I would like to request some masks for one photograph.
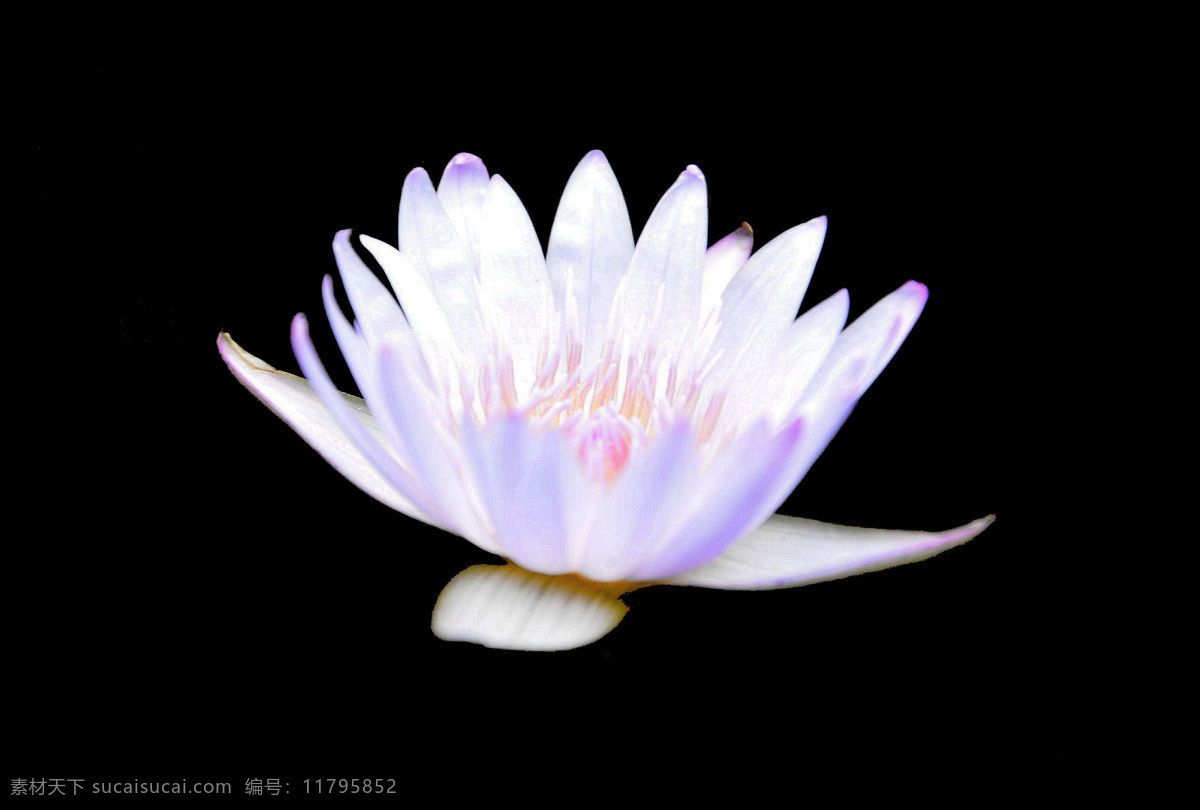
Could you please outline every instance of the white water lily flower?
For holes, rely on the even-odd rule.
[[[314,351],[303,314],[293,321],[292,343],[306,380],[275,369],[241,349],[226,333],[217,339],[222,356],[241,381],[359,488],[403,514],[457,534],[510,563],[471,566],[448,583],[434,610],[433,631],[441,638],[515,649],[564,649],[588,644],[611,630],[627,610],[618,595],[655,582],[735,590],[808,584],[922,559],[976,536],[991,518],[941,533],[866,530],[774,515],[909,333],[927,298],[926,287],[910,280],[844,329],[849,299],[844,289],[795,318],[825,236],[824,217],[787,230],[751,256],[752,233],[746,225],[708,247],[706,183],[701,171],[690,165],[659,201],[635,246],[624,197],[603,153],[588,153],[571,176],[560,202],[545,255],[524,207],[508,184],[473,155],[459,154],[447,166],[436,190],[424,169],[414,169],[404,181],[399,214],[399,249],[367,236],[361,242],[381,265],[395,293],[394,298],[356,254],[348,230],[338,233],[332,247],[357,321],[350,323],[335,302],[332,278],[323,279],[324,305],[334,333],[363,399],[338,392]]]

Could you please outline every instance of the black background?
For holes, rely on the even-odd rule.
[[[734,57],[689,44],[636,65],[615,46],[599,61],[560,42],[544,53],[504,47],[465,58],[449,28],[362,64],[357,50],[261,51],[217,40],[175,59],[167,46],[143,57],[104,52],[27,71],[22,157],[35,182],[18,202],[35,229],[17,257],[38,296],[16,341],[47,418],[34,422],[30,485],[19,493],[37,517],[13,549],[10,618],[21,653],[9,656],[27,769],[83,768],[92,779],[192,773],[192,779],[280,775],[444,777],[439,766],[468,750],[506,759],[486,772],[505,777],[567,753],[584,738],[611,747],[613,762],[686,736],[701,749],[689,769],[764,742],[786,766],[804,739],[868,760],[906,750],[943,758],[987,743],[1015,761],[1054,768],[1078,756],[1073,697],[1081,642],[1070,630],[1075,610],[1065,537],[1032,517],[1025,477],[1038,462],[1026,386],[1033,320],[1012,262],[1038,255],[1037,193],[1025,184],[1031,121],[1011,73],[962,49],[848,49],[809,65],[791,57]],[[436,178],[456,151],[476,152],[520,194],[545,246],[560,192],[576,162],[592,148],[604,149],[624,190],[636,233],[683,166],[696,162],[709,180],[711,242],[748,220],[760,246],[794,224],[828,214],[829,236],[802,309],[847,286],[853,317],[911,277],[929,285],[930,301],[910,337],[781,512],[859,526],[943,530],[994,512],[997,522],[976,540],[925,562],[803,589],[742,593],[656,586],[625,597],[631,611],[613,633],[582,649],[546,656],[439,642],[428,629],[435,598],[454,573],[491,555],[392,512],[346,482],[232,378],[214,347],[221,330],[278,368],[297,371],[287,335],[291,315],[304,310],[335,381],[352,390],[320,311],[320,278],[335,271],[330,239],[348,226],[391,242],[403,176],[420,164]]]

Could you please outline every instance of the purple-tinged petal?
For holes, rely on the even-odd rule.
[[[434,502],[430,498],[425,487],[381,445],[378,425],[372,420],[373,431],[361,421],[359,412],[350,405],[355,398],[340,393],[328,376],[309,337],[307,319],[300,313],[293,320],[291,336],[293,349],[301,368],[316,394],[331,414],[335,422],[367,461],[398,491],[427,515],[427,521],[445,529],[452,525]]]
[[[566,438],[559,431],[539,430],[519,416],[509,416],[481,431],[472,419],[465,419],[461,426],[464,450],[479,485],[480,495],[497,534],[496,545],[500,553],[527,569],[550,574],[565,574],[571,570],[568,560],[568,540],[576,514],[586,508],[585,504],[568,498],[564,485],[566,476],[579,476],[578,463]]]
[[[399,216],[399,250],[421,275],[435,297],[463,354],[471,358],[478,349],[481,337],[480,304],[476,289],[478,271],[438,197],[426,172],[418,168],[408,174],[402,191]]]
[[[708,350],[709,356],[721,354],[720,372],[713,375],[708,386],[711,390],[725,390],[739,367],[733,358],[769,352],[794,320],[816,264],[826,232],[826,218],[819,217],[783,233],[755,252],[729,283],[722,296],[719,315],[720,326]]]
[[[571,288],[578,314],[580,334],[574,336],[582,345],[582,360],[587,365],[599,359],[618,283],[628,270],[634,251],[633,233],[625,201],[617,180],[603,153],[596,149],[586,155],[572,173],[561,198],[550,235],[546,258],[547,268],[557,310],[564,313],[568,311],[567,288]]]
[[[761,513],[771,495],[772,487],[781,477],[805,430],[803,423],[798,419],[777,434],[763,425],[755,426],[720,456],[706,474],[695,496],[698,506],[694,507],[683,524],[640,566],[627,578],[633,580],[656,580],[665,579],[696,567],[715,557],[743,534],[762,522]]]
[[[376,352],[382,404],[378,416],[387,433],[404,446],[412,459],[413,471],[430,494],[445,522],[457,533],[488,551],[497,551],[490,534],[480,518],[481,506],[465,478],[459,442],[450,432],[445,405],[419,384],[414,368],[416,359],[394,346],[385,344]]]
[[[688,420],[680,420],[662,431],[648,447],[633,455],[599,505],[600,517],[593,525],[580,557],[572,561],[575,571],[592,580],[607,581],[635,579],[634,571],[652,550],[674,531],[676,522],[693,496],[691,486],[696,474],[695,432]]]
[[[550,287],[540,243],[527,211],[514,191],[500,175],[494,175],[490,182],[484,204],[484,213],[480,238],[480,293],[486,301],[485,321],[494,325],[493,334],[513,358],[516,392],[523,397],[528,394],[537,376],[535,366],[541,339],[549,333],[549,317],[552,304]]]
[[[440,594],[432,616],[432,630],[439,638],[449,641],[467,641],[494,648],[539,651],[566,650],[589,644],[611,631],[625,615],[627,608],[617,597],[616,591],[574,576],[554,577],[530,572],[516,566],[475,565],[455,576]]]
[[[362,243],[381,265],[398,297],[413,336],[412,341],[399,340],[393,342],[405,352],[411,351],[413,341],[425,359],[427,366],[424,379],[436,379],[438,390],[455,392],[460,384],[458,373],[463,362],[463,354],[459,349],[460,342],[455,335],[446,315],[424,276],[417,271],[407,257],[390,245],[372,237],[363,235],[361,239]],[[478,353],[479,346],[472,348],[472,353]],[[451,396],[451,402],[456,401],[457,397]]]
[[[479,251],[478,246],[480,224],[483,213],[483,204],[490,178],[482,159],[467,153],[459,153],[447,164],[437,188],[437,196],[456,231],[474,266],[478,266]]]
[[[667,357],[677,351],[685,333],[698,326],[707,241],[707,191],[704,176],[696,166],[689,166],[661,198],[637,241],[625,283],[621,326],[626,334],[639,342],[649,340]]]
[[[227,333],[221,333],[217,342],[220,353],[234,375],[258,398],[290,426],[327,461],[355,485],[379,501],[413,518],[435,526],[439,524],[398,490],[347,436],[311,385],[303,378],[278,370],[242,349]],[[338,394],[349,416],[364,434],[381,437],[382,431],[362,400],[347,394]]]
[[[719,306],[723,294],[731,280],[744,266],[750,257],[753,245],[753,231],[748,224],[743,222],[740,227],[708,248],[706,253],[702,284],[701,310],[699,320],[705,321],[711,311]]]
[[[847,327],[839,336],[837,342],[811,384],[815,388],[834,378],[842,375],[847,364],[857,362],[857,358],[868,357],[855,376],[861,392],[865,392],[890,361],[911,330],[921,313],[928,297],[928,289],[918,282],[909,281],[894,292],[884,297]]]
[[[848,527],[775,514],[758,529],[743,537],[710,562],[671,580],[671,584],[727,589],[763,589],[799,586],[887,568],[924,559],[970,540],[984,530],[995,518],[990,516],[945,532],[894,531]]]
[[[736,369],[728,384],[730,392],[738,392],[724,400],[723,418],[726,425],[735,426],[743,425],[765,412],[777,423],[784,420],[808,387],[836,343],[847,316],[849,301],[847,291],[843,289],[810,309],[788,326],[771,346],[750,346],[740,357],[732,359]]]

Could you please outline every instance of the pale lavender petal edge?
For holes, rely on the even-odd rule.
[[[739,539],[712,561],[671,580],[669,584],[725,589],[753,590],[800,586],[883,569],[925,559],[974,538],[994,521],[994,516],[988,516],[957,528],[942,532],[897,531],[856,528],[775,514],[756,530]]]

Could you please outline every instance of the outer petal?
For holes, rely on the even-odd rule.
[[[459,153],[447,164],[437,188],[437,196],[459,235],[460,240],[466,249],[473,264],[478,265],[478,237],[484,198],[488,187],[489,175],[481,159],[468,153]]]
[[[766,507],[751,525],[756,525],[767,518],[786,499],[837,432],[863,393],[895,353],[919,315],[926,299],[926,291],[923,285],[911,281],[876,304],[843,332],[791,413],[805,421],[805,434],[781,476],[774,484],[764,503]]]
[[[465,570],[451,580],[441,594],[433,612],[432,630],[440,638],[451,641],[468,641],[495,648],[543,651],[570,649],[593,642],[613,629],[628,610],[616,597],[617,592],[572,576],[555,577],[532,573],[513,565],[500,566],[476,565]]]
[[[867,360],[854,375],[861,392],[865,392],[890,361],[911,330],[922,312],[928,296],[927,287],[915,281],[909,281],[879,301],[859,317],[839,335],[837,342],[810,385],[810,390],[817,389],[831,380],[843,376],[848,366],[864,356]]]
[[[753,396],[731,396],[725,399],[723,416],[731,426],[744,425],[764,411],[776,422],[782,421],[794,407],[835,345],[846,319],[849,303],[848,293],[843,289],[812,308],[782,331],[769,351],[747,352],[734,360],[735,370],[727,389],[732,392],[753,391]]]
[[[574,570],[593,580],[610,581],[649,578],[634,575],[640,562],[674,532],[676,522],[684,516],[684,508],[691,497],[696,472],[695,435],[688,420],[680,420],[663,430],[647,448],[637,453],[629,462],[600,504],[600,518],[593,524],[580,559],[572,561]]]
[[[485,320],[495,325],[495,335],[513,357],[516,389],[519,396],[527,395],[536,378],[535,366],[540,342],[548,336],[548,320],[551,304],[551,293],[544,259],[536,232],[522,203],[508,183],[498,174],[490,180],[484,203],[479,245],[480,253],[480,290],[486,297]]]
[[[764,423],[755,426],[720,456],[699,482],[692,496],[693,507],[661,544],[626,578],[641,581],[665,579],[696,567],[718,555],[743,534],[762,522],[762,512],[775,506],[768,503],[774,485],[784,474],[784,469],[800,444],[805,427],[801,420],[796,420],[777,434]]]
[[[700,309],[707,240],[707,199],[705,178],[696,166],[689,166],[664,195],[652,213],[637,242],[625,284],[622,320],[628,334],[639,341],[647,337],[647,330],[653,329],[658,350],[669,355],[687,329],[696,328]]]
[[[722,359],[719,368],[725,372],[713,374],[711,385],[719,390],[728,386],[730,375],[736,374],[744,355],[752,359],[755,354],[766,355],[772,351],[780,335],[794,321],[819,255],[826,231],[826,217],[820,217],[784,232],[757,251],[729,283],[722,296],[719,316],[720,326],[709,350],[710,357],[720,352]]]
[[[402,191],[399,216],[399,250],[415,267],[433,293],[463,353],[469,357],[477,350],[480,336],[479,310],[480,306],[476,288],[477,272],[453,222],[444,209],[426,172],[418,167],[408,174]]]
[[[672,580],[671,584],[728,589],[764,589],[799,586],[887,568],[924,559],[972,539],[990,525],[995,516],[989,516],[958,528],[939,533],[866,529],[829,524],[775,514],[759,528],[740,539],[719,556],[706,564]]]
[[[324,458],[360,489],[385,504],[413,518],[432,525],[439,525],[397,491],[346,435],[308,382],[302,378],[277,370],[260,359],[246,352],[226,333],[221,333],[217,342],[220,353],[234,374],[257,397],[288,424]],[[381,430],[361,399],[341,393],[348,409],[367,432],[381,437]]]
[[[392,345],[384,344],[378,351],[379,380],[382,406],[379,410],[380,421],[387,433],[405,446],[412,460],[413,470],[432,497],[443,520],[454,531],[489,551],[496,550],[481,520],[478,502],[464,477],[458,443],[450,434],[451,429],[437,399],[422,391],[413,369],[418,360]]]
[[[309,337],[307,320],[302,313],[293,318],[291,334],[292,346],[302,370],[312,385],[314,391],[331,414],[334,421],[369,463],[379,471],[398,491],[415,504],[439,526],[444,528],[450,525],[436,503],[430,499],[426,489],[380,442],[377,423],[373,420],[369,426],[363,424],[342,393],[337,390],[324,368]]]
[[[398,297],[413,336],[410,342],[418,346],[427,364],[427,376],[437,380],[439,389],[453,392],[458,390],[459,380],[457,376],[463,355],[458,351],[459,341],[436,296],[423,275],[417,271],[407,257],[388,244],[364,234],[361,238],[362,243],[381,265]],[[410,344],[400,341],[396,343],[407,351]],[[478,351],[478,346],[473,346],[468,354]],[[449,401],[454,402],[457,397],[451,396]]]
[[[596,149],[585,156],[572,173],[561,198],[550,235],[546,259],[548,273],[558,311],[567,312],[568,286],[575,298],[581,333],[575,336],[583,345],[583,361],[588,364],[599,358],[617,286],[628,269],[634,250],[634,239],[626,204],[616,178],[603,153]]]
[[[573,513],[585,509],[585,505],[570,497],[569,476],[579,476],[576,460],[569,444],[560,432],[533,428],[523,417],[514,415],[501,419],[487,430],[477,428],[473,419],[464,419],[460,426],[465,451],[479,486],[480,496],[498,536],[497,551],[527,569],[554,574],[569,573],[568,548]]]
[[[700,321],[705,321],[712,310],[716,309],[720,304],[722,296],[732,278],[740,271],[750,257],[753,244],[753,231],[748,224],[743,222],[741,227],[715,243],[707,251],[703,276]]]

